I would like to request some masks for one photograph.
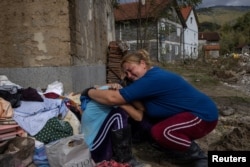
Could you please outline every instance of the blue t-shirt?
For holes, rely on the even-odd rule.
[[[148,115],[152,117],[165,118],[175,115],[182,112],[187,111],[192,113],[202,119],[206,121],[213,121],[218,119],[218,110],[214,102],[206,95],[194,87],[180,76],[176,74],[158,67],[152,67],[145,75],[128,86],[123,88],[119,90],[121,95],[127,102],[131,102],[135,100],[138,100],[142,101],[146,108]]]

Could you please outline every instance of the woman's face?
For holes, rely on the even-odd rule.
[[[141,59],[140,63],[134,63],[128,62],[124,63],[122,67],[123,67],[123,71],[128,79],[132,80],[133,81],[134,81],[142,77],[147,71],[146,65],[144,61],[142,60]]]

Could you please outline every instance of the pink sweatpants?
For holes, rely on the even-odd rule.
[[[203,120],[194,115],[189,112],[185,112],[181,113],[166,119],[154,125],[151,130],[151,134],[157,143],[166,148],[176,150],[183,151],[187,150],[190,146],[192,141],[199,138],[203,137],[212,131],[216,126],[218,121],[217,120],[212,122],[203,121]]]

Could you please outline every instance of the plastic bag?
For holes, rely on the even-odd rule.
[[[85,142],[82,134],[78,134],[80,135],[75,135],[65,138],[63,138],[54,142],[50,143],[45,146],[46,150],[46,152],[50,166],[51,167],[94,167],[95,165],[91,157],[91,154],[87,145]]]

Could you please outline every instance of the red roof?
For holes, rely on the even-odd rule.
[[[203,48],[203,50],[207,50],[205,51],[212,50],[220,50],[220,46],[218,45],[204,45]]]
[[[156,17],[170,4],[171,0],[157,0],[153,1],[145,1],[147,2],[143,5],[139,5],[139,3],[137,2],[131,3],[127,3],[119,5],[117,9],[114,10],[115,20],[118,21],[129,20],[141,18],[145,18]],[[139,7],[141,10],[141,12],[139,12]]]
[[[200,40],[215,41],[219,41],[220,39],[220,37],[218,33],[216,32],[200,32],[198,38]]]
[[[244,44],[240,44],[235,48],[240,49],[244,48],[242,47],[248,47],[246,46],[250,47],[250,45]]]
[[[181,12],[184,19],[187,20],[189,15],[190,15],[191,12],[193,8],[190,6],[185,7],[181,8]]]

